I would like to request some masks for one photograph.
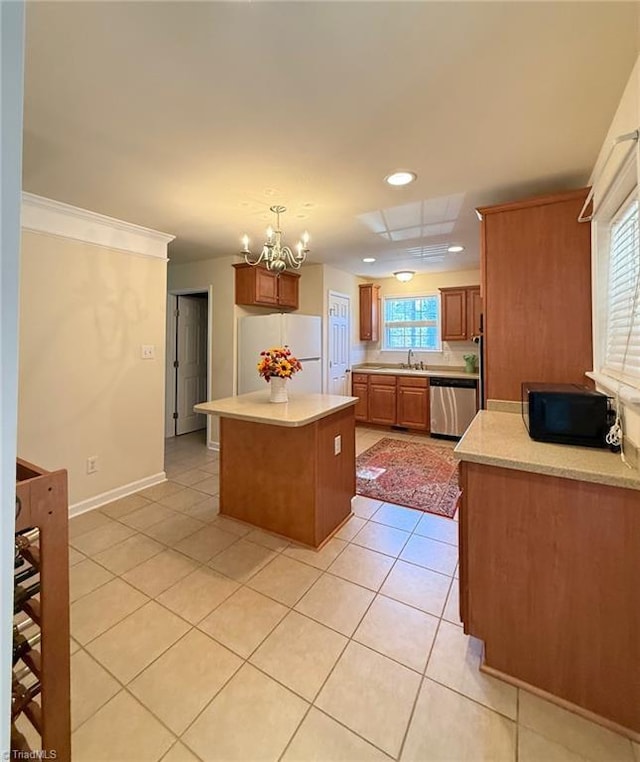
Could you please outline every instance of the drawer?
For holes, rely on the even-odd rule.
[[[371,385],[380,386],[396,386],[396,376],[380,375],[376,375],[372,374],[370,382]]]
[[[352,383],[367,384],[369,376],[368,374],[358,373],[352,373]]]
[[[398,383],[401,388],[402,387],[427,388],[429,384],[428,383],[428,377],[414,377],[398,376]]]

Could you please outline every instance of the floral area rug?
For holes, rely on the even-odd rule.
[[[460,492],[458,485],[458,467],[451,448],[388,438],[384,438],[356,458],[356,492],[360,495],[453,518]]]

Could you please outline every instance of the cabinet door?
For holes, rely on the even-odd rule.
[[[365,341],[378,341],[379,337],[379,286],[372,284],[362,284],[359,288],[360,328],[360,340]]]
[[[259,267],[254,267],[255,279],[255,299],[256,303],[278,305],[278,288],[277,277],[269,271]]]
[[[364,383],[354,383],[352,385],[352,396],[358,397],[358,401],[355,406],[355,420],[365,422],[369,421],[368,412],[368,384]]]
[[[369,388],[369,421],[373,423],[388,425],[394,425],[396,422],[396,390],[395,383],[392,385],[385,384],[381,385],[376,381],[371,380]]]
[[[429,393],[426,379],[408,379],[400,378],[397,393],[397,425],[422,430],[429,431]]]
[[[276,278],[278,287],[278,306],[294,309],[298,309],[299,303],[298,291],[299,283],[299,274],[283,272]]]
[[[441,337],[443,341],[464,340],[467,338],[467,289],[462,288],[458,289],[443,289],[441,292]]]
[[[481,333],[480,321],[482,312],[482,300],[480,294],[480,287],[467,289],[467,338],[470,340]]]

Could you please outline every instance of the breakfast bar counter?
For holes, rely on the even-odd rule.
[[[220,417],[220,513],[316,548],[322,545],[351,515],[351,500],[355,493],[355,426],[354,407],[358,398],[335,395],[290,393],[287,403],[270,403],[268,390],[197,404],[194,411]]]

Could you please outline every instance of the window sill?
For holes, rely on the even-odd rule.
[[[635,408],[640,409],[640,389],[639,389],[600,372],[593,371],[589,371],[584,374],[590,378],[609,395],[614,397],[618,395],[622,403],[628,406]]]

